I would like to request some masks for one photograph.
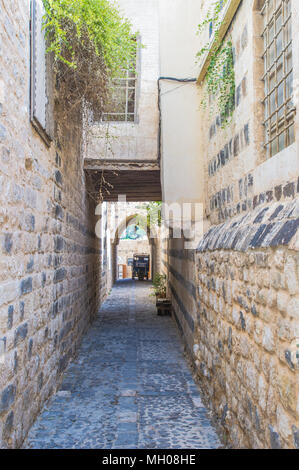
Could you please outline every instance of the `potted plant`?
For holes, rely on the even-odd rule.
[[[153,286],[154,294],[152,294],[156,296],[156,299],[161,298],[166,298],[166,297],[167,278],[165,274],[156,273],[154,276],[153,281]]]

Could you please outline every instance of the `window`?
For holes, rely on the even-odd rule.
[[[136,117],[136,103],[137,81],[136,63],[137,61],[137,46],[136,49],[136,60],[125,70],[123,70],[123,76],[113,80],[107,105],[105,111],[102,115],[102,120],[105,121],[128,122],[134,122]]]
[[[261,10],[264,20],[264,28],[262,36],[264,43],[264,51],[263,55],[264,65],[264,73],[263,78],[264,82],[265,132],[265,146],[267,150],[267,156],[271,157],[294,142],[294,120],[295,110],[292,99],[293,87],[292,41],[291,20],[291,0],[264,0]]]
[[[45,12],[42,0],[31,0],[31,17],[30,28],[31,46],[30,69],[31,78],[30,95],[30,117],[32,124],[48,146],[50,145],[53,133],[53,126],[52,97],[50,91],[52,87],[51,78],[51,67],[49,55],[46,52],[46,45],[44,33],[42,29],[43,16]]]

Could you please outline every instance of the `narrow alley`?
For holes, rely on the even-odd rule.
[[[0,0],[0,453],[16,449],[97,449],[92,454],[127,455],[122,449],[155,449],[136,454],[165,454],[160,450],[175,449],[171,454],[181,455],[179,449],[224,449],[226,455],[233,449],[299,449],[299,60],[299,0]],[[223,455],[219,452],[195,452],[202,466],[201,454]],[[156,315],[166,309],[173,317]],[[76,452],[58,452],[63,458]]]
[[[183,344],[173,319],[168,316],[157,316],[154,302],[151,294],[150,283],[125,280],[117,282],[111,294],[103,305],[96,320],[84,338],[77,358],[70,365],[65,374],[60,390],[51,399],[31,430],[24,447],[44,449],[49,448],[188,448],[218,448],[221,444],[209,419],[198,390],[183,354]]]

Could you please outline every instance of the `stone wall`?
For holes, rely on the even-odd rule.
[[[0,448],[15,448],[21,445],[32,423],[45,402],[55,390],[68,363],[75,354],[82,335],[98,309],[100,300],[100,248],[94,232],[95,219],[93,202],[87,198],[81,151],[81,139],[79,129],[62,127],[58,116],[55,112],[56,129],[55,142],[48,148],[29,122],[29,85],[30,81],[29,60],[29,2],[23,0],[18,2],[0,2],[0,67],[5,71],[0,80],[0,223],[1,227],[0,268]]]
[[[194,342],[194,332],[196,321],[197,312],[196,297],[195,250],[185,249],[184,245],[185,241],[183,238],[170,238],[163,240],[163,254],[162,259],[163,271],[168,275],[168,294],[172,299],[172,303],[174,318],[180,331],[184,338],[188,352],[191,354]]]
[[[238,7],[232,21],[228,23],[227,37],[232,39],[236,88],[235,109],[227,125],[223,127],[218,110],[208,105],[208,110],[199,105],[205,94],[205,81],[199,84],[197,105],[199,112],[198,138],[200,143],[198,162],[202,159],[201,176],[197,183],[203,190],[202,202],[204,207],[203,238],[196,253],[184,249],[184,239],[168,239],[163,242],[163,269],[168,273],[169,291],[173,304],[175,317],[195,364],[195,369],[208,404],[219,419],[219,425],[227,442],[234,447],[260,448],[279,447],[298,448],[298,418],[299,408],[298,366],[295,352],[298,335],[298,265],[299,125],[298,112],[295,117],[295,142],[269,159],[264,147],[263,109],[262,102],[264,93],[262,80],[263,70],[261,34],[262,20],[254,0],[230,0],[230,4]],[[299,48],[299,11],[297,2],[292,2],[293,52]],[[294,60],[294,104],[298,106],[298,85],[299,69]],[[203,20],[205,11],[213,4],[213,0],[201,1]],[[202,47],[208,37],[208,28],[203,32]],[[183,180],[184,186],[189,188],[189,182]],[[196,174],[195,163],[190,169]],[[178,192],[177,199],[184,196]],[[186,145],[186,156],[190,149]]]
[[[201,386],[207,399],[217,416],[224,436],[233,447],[258,448],[299,448],[299,386],[298,382],[299,360],[298,342],[299,338],[299,258],[298,251],[299,199],[287,203],[267,205],[220,225],[212,227],[205,235],[198,248],[196,259],[198,276],[197,300],[198,304],[198,317],[194,336],[195,342],[193,350],[196,367]]]

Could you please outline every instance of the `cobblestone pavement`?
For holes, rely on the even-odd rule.
[[[84,338],[77,359],[68,367],[60,390],[49,402],[31,430],[25,447],[30,448],[189,448],[217,448],[221,444],[209,420],[198,390],[183,354],[183,345],[172,317],[157,317],[153,298],[149,297],[149,283],[141,283],[130,281],[120,281],[114,288],[111,295],[103,305],[99,315]]]

